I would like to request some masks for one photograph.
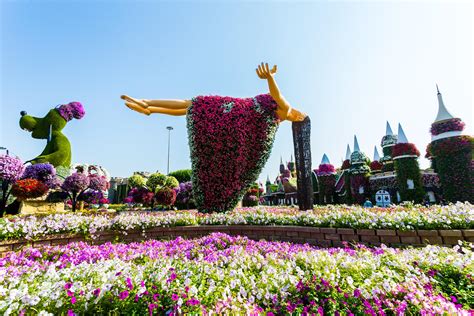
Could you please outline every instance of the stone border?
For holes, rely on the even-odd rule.
[[[385,229],[320,228],[316,227],[290,226],[226,225],[208,225],[206,226],[192,226],[158,227],[149,229],[144,232],[135,230],[126,232],[112,231],[99,232],[92,238],[87,238],[81,234],[61,234],[45,236],[33,241],[27,240],[9,240],[0,242],[0,256],[4,256],[10,251],[16,251],[26,246],[61,245],[73,242],[83,241],[93,244],[100,244],[117,241],[124,242],[138,242],[150,239],[173,239],[180,236],[187,238],[195,238],[207,235],[214,232],[220,232],[232,235],[242,235],[254,240],[264,239],[271,241],[280,241],[298,243],[306,243],[321,247],[340,247],[347,243],[358,243],[370,246],[380,246],[382,243],[391,247],[422,246],[428,244],[450,246],[457,245],[459,240],[470,242],[474,242],[474,229],[456,230],[427,230],[405,231]]]

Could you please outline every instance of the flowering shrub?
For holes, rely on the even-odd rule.
[[[106,180],[105,176],[101,176],[96,174],[93,174],[88,177],[89,179],[89,189],[97,191],[104,191],[108,189],[109,185],[108,181]]]
[[[474,229],[474,205],[467,203],[458,203],[454,205],[425,207],[421,206],[395,206],[387,208],[373,208],[367,209],[360,206],[331,206],[317,207],[311,211],[299,211],[294,208],[280,208],[262,207],[237,209],[226,213],[200,214],[195,211],[141,212],[125,212],[114,215],[90,215],[78,213],[56,214],[45,216],[13,217],[0,220],[0,240],[15,238],[33,239],[41,236],[62,233],[80,233],[86,235],[93,235],[98,232],[108,230],[124,232],[131,230],[144,230],[155,227],[210,225],[280,225],[321,227],[387,229],[411,230],[418,229]]]
[[[276,104],[270,95],[259,95],[254,98],[239,98],[212,96],[200,96],[193,99],[192,104],[188,110],[187,120],[193,172],[193,190],[198,209],[204,212],[221,212],[233,209],[245,192],[250,184],[256,180],[269,156],[279,121],[275,113]]]
[[[81,195],[89,188],[90,182],[89,177],[82,173],[73,173],[65,179],[61,187],[62,190],[67,193],[72,203],[72,211],[75,212],[77,202]]]
[[[56,170],[52,164],[48,163],[40,163],[36,164],[27,166],[22,176],[23,179],[36,179],[42,182],[46,185],[51,189],[55,188],[60,184],[56,176]]]
[[[0,312],[6,315],[17,314],[44,314],[49,311],[58,314],[100,314],[104,312],[129,315],[164,314],[176,315],[189,314],[252,314],[273,315],[314,313],[320,315],[361,315],[365,314],[414,315],[454,314],[468,316],[474,303],[472,293],[473,252],[467,246],[452,248],[429,246],[425,248],[400,250],[385,247],[372,249],[361,246],[354,249],[346,248],[317,249],[309,246],[278,242],[253,241],[243,237],[232,237],[218,232],[196,240],[177,239],[170,241],[151,240],[141,243],[92,246],[85,243],[28,248],[0,259]]]
[[[176,203],[178,207],[183,209],[185,208],[189,209],[190,204],[193,203],[192,198],[193,200],[192,184],[191,180],[188,182],[184,182],[179,184],[179,186],[177,190]]]
[[[149,191],[148,189],[141,187],[143,188],[134,188],[130,191],[128,195],[130,199],[131,202],[134,203],[143,204],[147,206],[152,205],[152,204],[154,200],[154,193]],[[125,201],[126,203],[129,201]]]
[[[191,181],[192,171],[191,169],[183,169],[181,170],[177,170],[168,174],[168,176],[171,176],[177,179],[179,183],[183,183]]]
[[[15,182],[11,189],[11,194],[16,197],[20,200],[30,199],[31,198],[36,198],[45,195],[49,190],[48,186],[41,181],[34,179],[23,179]]]
[[[156,200],[158,204],[165,206],[170,206],[174,204],[176,200],[176,191],[172,189],[167,187],[163,187],[156,192],[155,197]]]
[[[89,204],[106,204],[100,202],[104,199],[104,195],[102,191],[98,190],[86,190],[79,198],[79,200],[83,201]]]
[[[399,156],[412,155],[416,156],[420,156],[420,153],[416,147],[416,145],[412,143],[399,143],[394,146],[393,147],[392,153],[392,157],[395,158]]]
[[[11,190],[11,186],[16,180],[20,178],[24,171],[24,167],[23,163],[19,158],[6,155],[0,155],[0,175],[1,189],[0,212],[0,216],[3,216],[3,214],[7,205],[8,199],[10,195]]]
[[[144,177],[140,175],[136,174],[135,174],[128,178],[128,185],[132,188],[136,188],[145,187],[146,185],[146,181]]]
[[[455,131],[460,131],[464,130],[465,125],[466,124],[460,120],[462,119],[457,118],[453,118],[448,120],[432,123],[430,131],[433,136],[435,136],[446,132]]]

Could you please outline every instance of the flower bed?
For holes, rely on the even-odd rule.
[[[22,238],[31,240],[42,236],[65,233],[80,233],[88,236],[103,231],[117,231],[124,232],[134,230],[144,230],[156,227],[209,225],[277,225],[371,229],[425,230],[434,229],[469,229],[474,228],[474,206],[468,203],[458,203],[454,205],[425,207],[419,206],[397,206],[390,208],[366,208],[355,206],[331,206],[317,207],[311,211],[301,212],[293,208],[281,208],[261,207],[237,209],[227,213],[202,214],[195,211],[163,212],[127,212],[115,214],[99,214],[92,215],[78,213],[56,214],[45,216],[13,217],[0,219],[0,240],[15,239]]]
[[[181,238],[167,242],[153,241],[129,244],[107,244],[95,247],[84,243],[72,243],[62,246],[31,248],[10,255],[0,260],[0,311],[6,314],[38,314],[50,312],[57,314],[118,314],[127,315],[199,313],[242,314],[273,314],[303,313],[355,315],[366,314],[449,314],[468,315],[474,303],[473,294],[474,253],[467,247],[448,248],[431,246],[425,248],[399,250],[385,247],[372,249],[361,246],[355,249],[343,248],[322,250],[305,245],[250,240],[244,237],[234,237],[216,233],[196,240],[185,240]]]

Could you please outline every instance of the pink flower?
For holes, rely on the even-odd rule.
[[[177,294],[173,293],[171,298],[173,301],[177,301],[179,298],[179,296]]]
[[[122,300],[126,299],[129,295],[129,292],[126,290],[122,291],[119,295],[119,299]]]

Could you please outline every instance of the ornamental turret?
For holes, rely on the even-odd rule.
[[[394,135],[390,125],[388,121],[386,123],[386,132],[384,137],[382,138],[381,143],[383,157],[379,159],[382,164],[382,172],[392,171],[394,170],[392,157],[392,153],[393,147],[397,142],[397,135]]]
[[[378,151],[377,146],[374,146],[374,153],[373,160],[370,164],[370,168],[373,174],[374,173],[379,173],[381,170],[383,165],[382,164],[380,161],[380,156]]]
[[[365,200],[369,193],[368,187],[368,176],[370,172],[369,162],[369,158],[360,150],[357,138],[358,137],[354,136],[354,150],[351,155],[350,161],[351,165],[349,170],[350,178],[350,185],[352,197],[352,200],[357,203],[362,204]]]
[[[392,153],[393,157],[400,197],[400,201],[412,201],[416,203],[422,202],[425,193],[424,192],[422,182],[421,173],[418,162],[418,158],[420,154],[414,143],[409,142],[400,123],[398,126],[398,136],[397,143],[393,147]]]
[[[318,180],[318,184],[319,200],[320,204],[324,204],[333,203],[334,199],[336,179],[336,171],[334,166],[330,162],[328,157],[325,153],[322,158],[321,163],[316,171],[316,173]]]
[[[368,165],[369,160],[367,156],[362,152],[360,150],[357,138],[354,134],[354,150],[351,155],[350,158],[350,165],[351,163],[350,172],[352,174],[364,174],[370,172],[370,169]]]
[[[461,119],[453,116],[448,110],[445,105],[441,94],[437,85],[438,113],[430,129],[432,141],[428,146],[426,155],[432,162],[432,167],[438,173],[442,188],[444,199],[449,202],[466,201],[474,204],[474,192],[472,185],[474,182],[474,171],[472,159],[472,155],[474,143],[474,138],[469,135],[463,135],[465,124]]]

